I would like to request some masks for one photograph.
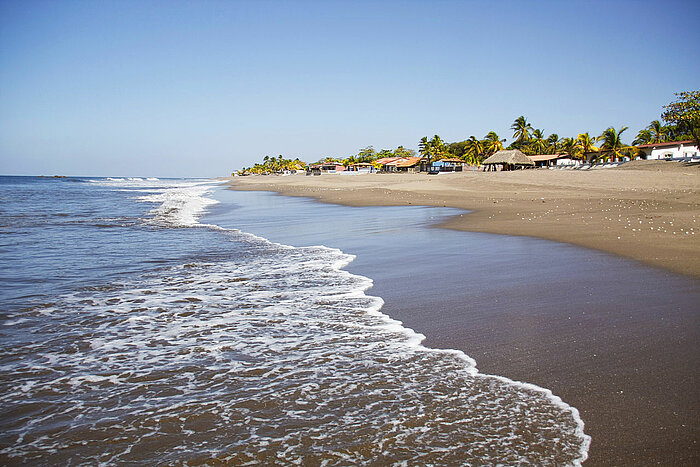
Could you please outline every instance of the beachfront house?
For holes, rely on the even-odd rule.
[[[396,162],[396,167],[398,172],[403,172],[416,173],[421,171],[422,159],[421,157],[405,157],[401,160]]]
[[[692,140],[647,144],[636,146],[642,153],[641,157],[650,160],[700,160],[700,154],[698,148]]]
[[[349,165],[346,170],[349,172],[362,173],[374,173],[378,170],[370,163],[366,162],[361,163],[357,163]]]
[[[488,158],[482,163],[485,171],[504,171],[536,167],[535,163],[520,150],[515,149],[513,150],[502,150],[498,151]]]
[[[377,159],[375,163],[381,166],[381,172],[388,172],[392,173],[399,172],[408,172],[413,173],[422,171],[425,164],[422,157],[389,157]]]
[[[307,174],[318,175],[325,173],[336,173],[345,171],[345,166],[337,162],[333,161],[324,161],[326,162],[321,162],[310,164],[306,167]]]
[[[446,158],[432,163],[432,172],[456,172],[463,171],[467,164],[463,160],[454,158]]]
[[[528,158],[534,162],[536,167],[549,167],[559,165],[573,165],[574,161],[565,154],[554,154],[550,155],[527,155]]]
[[[384,158],[380,158],[375,160],[375,164],[379,165],[381,172],[396,172],[396,165],[393,163],[400,159],[399,157],[386,157]]]

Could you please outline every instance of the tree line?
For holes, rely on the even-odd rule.
[[[565,155],[571,158],[590,162],[619,160],[625,157],[636,158],[640,153],[638,145],[690,140],[700,147],[700,90],[675,93],[677,100],[665,106],[661,117],[665,124],[655,119],[645,128],[639,131],[631,146],[623,143],[621,135],[630,128],[623,126],[618,129],[609,126],[601,135],[594,136],[587,132],[580,133],[575,137],[561,137],[555,133],[545,136],[545,130],[534,128],[523,115],[516,118],[510,128],[513,132],[512,143],[505,147],[506,138],[501,138],[495,131],[490,131],[481,139],[472,136],[461,142],[445,143],[439,135],[421,138],[418,145],[418,154],[430,162],[448,158],[461,160],[469,164],[478,165],[499,150],[508,149],[518,149],[527,155],[548,154]],[[367,146],[354,155],[343,158],[329,156],[318,162],[332,162],[348,166],[359,163],[371,163],[384,157],[408,157],[416,155],[416,151],[400,146],[394,150],[384,149],[377,151],[371,146]],[[276,157],[265,156],[263,162],[238,173],[278,173],[285,170],[303,170],[307,165],[298,159],[284,159],[282,155]]]
[[[253,166],[248,168],[244,168],[237,172],[239,175],[248,174],[252,174],[261,175],[279,173],[286,171],[292,171],[305,170],[306,164],[298,158],[293,159],[285,159],[282,154],[276,157],[265,156],[262,163],[257,163]]]

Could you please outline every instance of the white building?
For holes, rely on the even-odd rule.
[[[682,141],[659,143],[641,145],[637,146],[644,153],[643,157],[649,160],[675,160],[689,158],[700,160],[700,153],[697,147],[691,139],[687,141]]]

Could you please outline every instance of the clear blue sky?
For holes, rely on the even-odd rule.
[[[674,100],[674,92],[700,89],[700,30],[694,22],[700,15],[700,1],[351,1],[60,1],[0,0],[0,173],[147,176],[219,176],[277,154],[311,161],[327,156],[349,156],[366,146],[392,149],[400,145],[416,149],[420,137],[438,134],[446,141],[461,141],[473,135],[481,139],[490,129],[511,140],[510,124],[520,115],[545,132],[570,137],[587,130],[596,136],[609,126],[629,126],[625,140],[629,143],[639,130],[660,117],[662,106]]]

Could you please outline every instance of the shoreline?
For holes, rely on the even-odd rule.
[[[396,248],[405,249],[405,233],[387,234],[397,245],[360,256],[348,269],[374,279],[372,293],[386,300],[381,312],[426,336],[424,347],[460,350],[476,361],[480,374],[500,375],[514,381],[527,382],[549,390],[579,412],[592,442],[585,465],[650,465],[672,461],[680,465],[694,464],[700,456],[696,442],[698,405],[696,384],[698,340],[697,313],[698,282],[694,276],[688,279],[640,264],[629,263],[616,256],[569,248],[565,243],[535,242],[530,253],[520,247],[532,240],[483,236],[484,250],[470,248],[455,256],[450,250],[462,242],[439,241],[432,250],[438,261],[424,260],[415,245],[396,257]],[[433,205],[459,207],[454,199],[438,204],[440,186],[464,183],[468,173],[434,177],[444,185],[407,194],[407,189],[422,181],[420,176],[408,175],[250,177],[235,185],[245,191],[264,191],[325,201],[329,204],[382,206],[391,195],[394,205],[430,205],[424,200],[432,197]],[[342,226],[360,224],[364,210],[351,211],[323,232],[337,231],[341,239],[358,235]],[[692,186],[658,187],[656,191],[676,197],[677,190],[694,198],[698,195]],[[567,177],[571,172],[548,178],[551,171],[531,172],[529,184]],[[448,235],[452,229],[435,229],[444,231],[437,238],[454,240],[463,237]],[[435,228],[429,216],[419,216],[419,224]],[[447,223],[474,216],[473,212],[454,215]],[[686,176],[682,167],[680,174],[665,176],[661,183]],[[271,201],[283,213],[288,200]],[[510,284],[494,280],[498,276],[518,279]],[[320,203],[314,210],[335,212]],[[422,287],[440,280],[441,288]],[[483,183],[474,183],[470,188],[483,190]],[[365,249],[382,240],[374,237]],[[522,181],[517,193],[525,192]]]
[[[510,172],[475,172],[447,173],[438,175],[414,174],[305,175],[232,177],[226,179],[232,189],[247,191],[273,191],[285,196],[310,197],[322,202],[352,206],[383,206],[416,205],[458,208],[469,212],[454,216],[437,226],[455,230],[532,237],[569,244],[605,252],[695,278],[700,279],[700,167],[686,166],[673,162],[640,161],[625,164],[619,168],[588,171],[544,170],[529,170]]]

